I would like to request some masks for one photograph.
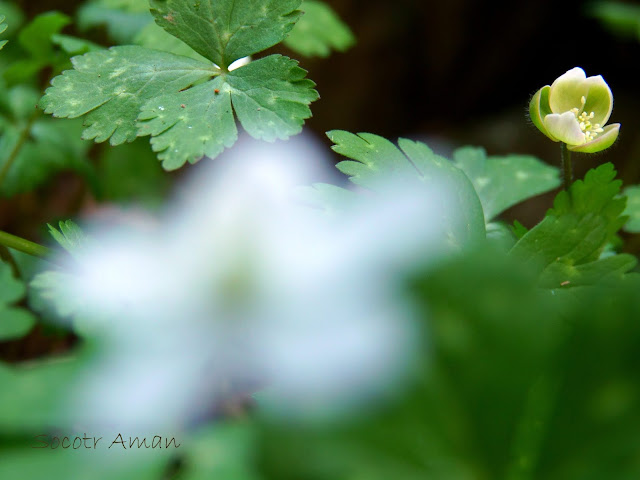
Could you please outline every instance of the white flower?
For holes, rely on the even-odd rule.
[[[544,134],[554,141],[561,141],[568,145],[569,150],[587,153],[595,153],[610,147],[615,141],[619,132],[620,124],[605,125],[609,119],[613,108],[613,96],[608,85],[600,75],[587,78],[583,69],[576,67],[557,78],[551,86],[547,85],[535,94],[530,103],[530,115],[533,122]]]
[[[197,167],[195,179],[184,187],[181,198],[154,230],[124,234],[93,231],[94,246],[86,251],[67,293],[89,306],[77,328],[100,341],[100,353],[72,393],[71,414],[80,424],[136,428],[181,427],[210,413],[233,393],[251,393],[266,385],[286,409],[322,404],[338,409],[372,398],[403,376],[409,358],[417,346],[416,328],[408,305],[402,298],[401,282],[408,271],[439,253],[433,245],[442,212],[433,212],[433,196],[446,193],[407,189],[372,199],[332,220],[290,201],[291,187],[310,180],[308,165],[329,164],[306,140],[299,139],[270,146],[249,139],[209,166]]]

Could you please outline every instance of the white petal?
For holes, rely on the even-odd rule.
[[[611,114],[613,107],[613,95],[608,85],[601,76],[593,76],[586,79],[586,83],[589,88],[584,109],[586,113],[594,112],[594,118],[590,120],[592,124],[598,123],[602,126],[606,124]]]
[[[556,79],[551,86],[549,97],[549,104],[552,112],[558,114],[570,111],[573,108],[581,109],[582,105],[581,98],[586,96],[588,92],[589,86],[586,81],[585,71],[578,67],[568,71]]]
[[[571,145],[580,145],[585,143],[585,137],[584,132],[581,131],[578,121],[572,112],[566,112],[562,114],[551,114],[546,116],[544,120],[545,126],[551,135],[564,143]]]

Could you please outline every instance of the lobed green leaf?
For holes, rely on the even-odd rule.
[[[83,138],[102,142],[109,139],[112,145],[133,141],[137,135],[136,120],[143,104],[150,99],[159,95],[169,93],[175,94],[199,81],[208,79],[215,75],[217,70],[212,66],[181,56],[135,46],[123,46],[89,53],[73,59],[74,70],[69,70],[52,80],[52,87],[48,88],[40,103],[46,112],[58,117],[75,118],[86,114]]]
[[[634,257],[626,255],[617,255],[601,258],[604,250],[627,220],[622,214],[625,208],[625,198],[618,196],[622,182],[614,180],[616,172],[611,164],[605,164],[588,172],[584,180],[575,181],[569,192],[563,191],[557,195],[554,204],[543,221],[523,235],[510,252],[510,255],[535,268],[540,276],[541,286],[552,288],[585,285],[625,273],[634,267],[636,262]]]
[[[158,25],[225,70],[236,60],[260,52],[284,40],[301,14],[297,9],[302,0],[150,0],[151,10]]]
[[[547,165],[535,157],[526,155],[487,156],[483,148],[464,147],[455,151],[453,155],[455,164],[469,177],[477,192],[483,207],[486,222],[489,222],[506,209],[529,198],[551,190],[559,186],[561,182],[558,168]]]
[[[442,219],[447,228],[447,242],[459,246],[480,241],[485,238],[485,223],[479,198],[467,176],[449,160],[434,153],[426,144],[405,139],[399,139],[397,146],[382,137],[368,133],[353,134],[345,131],[331,131],[326,134],[335,143],[332,150],[351,159],[338,163],[337,168],[349,176],[353,183],[374,191],[384,191],[386,185],[396,185],[406,183],[427,188],[445,188],[450,194],[454,204],[441,204]]]
[[[74,256],[80,255],[88,241],[87,237],[77,224],[70,220],[59,222],[59,230],[48,224],[47,224],[50,234],[57,243],[69,253]]]
[[[255,138],[271,141],[287,138],[300,132],[305,119],[312,116],[308,104],[318,98],[313,82],[305,78],[306,73],[294,60],[278,55],[271,55],[228,73],[221,75],[213,80],[176,94],[156,97],[145,104],[139,117],[140,135],[152,135],[151,145],[166,169],[170,170],[181,167],[187,160],[192,163],[205,156],[214,157],[235,143],[238,137],[233,111],[245,130]]]

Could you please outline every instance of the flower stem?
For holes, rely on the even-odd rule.
[[[571,160],[571,153],[568,149],[567,144],[561,142],[561,163],[563,171],[563,175],[564,189],[568,192],[570,187],[573,182],[573,170]]]
[[[0,231],[0,245],[17,250],[24,253],[34,256],[44,258],[48,257],[52,252],[49,248],[2,231]]]

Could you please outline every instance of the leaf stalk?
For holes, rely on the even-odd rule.
[[[50,256],[53,251],[49,248],[3,231],[0,231],[0,245],[37,257],[46,258]]]

